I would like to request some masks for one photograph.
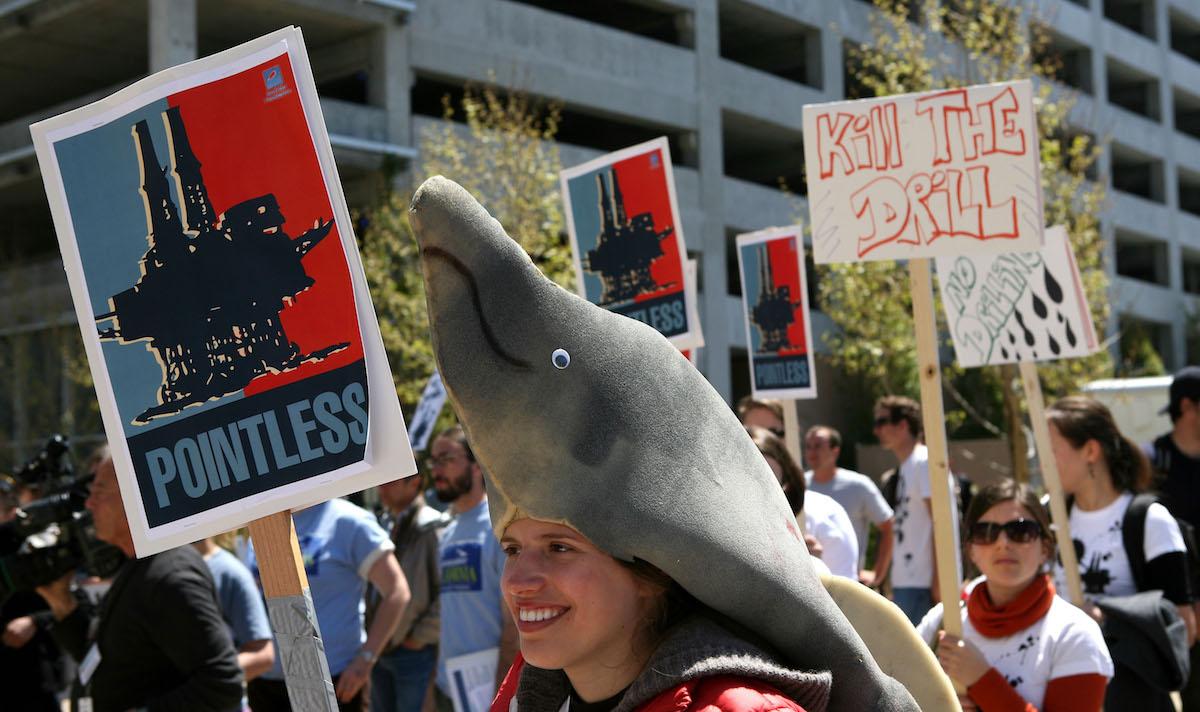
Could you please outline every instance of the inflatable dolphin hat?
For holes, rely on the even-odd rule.
[[[800,670],[830,670],[832,682],[829,710],[917,710],[917,704],[901,684],[881,672],[865,645],[816,577],[794,517],[771,471],[733,413],[703,377],[667,340],[645,324],[604,310],[559,287],[540,273],[523,250],[468,192],[450,180],[434,176],[413,197],[410,216],[421,251],[433,345],[442,378],[487,478],[492,525],[500,535],[515,518],[525,516],[569,524],[617,559],[647,561],[667,574],[698,600],[761,636]]]

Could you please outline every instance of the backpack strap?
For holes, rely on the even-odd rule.
[[[1150,493],[1135,494],[1126,512],[1122,524],[1122,538],[1124,547],[1130,566],[1135,586],[1138,591],[1145,590],[1146,563],[1144,542],[1145,538],[1145,527],[1149,506],[1157,502],[1157,498]]]

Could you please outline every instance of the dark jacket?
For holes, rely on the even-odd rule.
[[[96,712],[145,708],[151,710],[238,710],[242,693],[242,676],[227,627],[222,619],[211,575],[200,554],[188,545],[144,558],[125,561],[95,613],[96,623],[95,641],[101,657],[85,692],[90,695]],[[77,661],[82,661],[90,648],[89,627],[92,622],[89,608],[82,606],[51,628],[55,638]]]
[[[426,505],[422,496],[418,495],[412,504],[398,516],[389,534],[395,546],[394,553],[405,576],[411,596],[391,638],[384,647],[384,653],[394,650],[410,637],[424,646],[435,645],[439,642],[440,628],[440,612],[439,591],[440,579],[439,556],[439,540],[442,532],[450,520],[448,515]],[[369,602],[367,614],[368,626],[373,619],[378,603],[378,594],[373,590],[368,594]]]
[[[1111,710],[1137,710],[1144,712],[1174,709],[1167,693],[1181,688],[1189,676],[1189,656],[1186,627],[1179,615],[1174,604],[1164,598],[1161,591],[1153,590],[1138,593],[1130,596],[1097,598],[1096,604],[1104,614],[1103,633],[1116,669],[1114,677],[1107,689],[1104,708]]]
[[[642,672],[629,687],[614,712],[757,712],[765,710],[784,710],[794,712],[823,712],[827,708],[832,679],[828,672],[803,672],[790,669],[779,663],[771,654],[704,617],[694,617],[673,629],[655,651]],[[563,671],[538,669],[518,658],[501,687],[491,708],[491,712],[557,712],[570,693],[570,685]]]

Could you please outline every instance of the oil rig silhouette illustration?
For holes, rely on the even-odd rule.
[[[791,345],[786,332],[794,322],[794,310],[802,304],[791,301],[790,288],[786,285],[775,287],[772,270],[766,246],[758,247],[759,269],[759,293],[751,314],[751,321],[758,329],[761,339],[760,346],[757,353],[775,353]]]
[[[305,271],[301,259],[332,231],[332,220],[316,220],[313,228],[293,240],[283,229],[285,218],[273,193],[239,202],[216,216],[200,170],[201,164],[190,145],[179,107],[170,107],[163,115],[171,159],[171,170],[183,215],[173,201],[166,168],[160,168],[147,121],[139,121],[131,128],[141,174],[140,191],[146,213],[149,247],[139,262],[141,276],[133,286],[109,297],[109,312],[96,316],[99,338],[128,344],[144,340],[162,368],[162,381],[157,390],[157,403],[133,418],[137,425],[240,391],[260,375],[289,371],[302,363],[318,361],[350,345],[344,341],[304,355],[289,338],[280,319],[280,312],[315,282]]]
[[[650,275],[651,263],[665,254],[660,243],[674,232],[671,226],[660,232],[655,231],[652,213],[644,212],[627,219],[624,202],[617,176],[612,168],[596,175],[599,196],[598,203],[601,225],[595,248],[588,251],[584,258],[584,269],[599,275],[602,284],[601,303],[608,304],[630,300],[641,294],[655,291],[665,285],[658,285]]]

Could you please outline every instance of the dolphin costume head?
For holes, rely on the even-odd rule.
[[[727,405],[692,365],[660,334],[640,322],[603,310],[554,284],[540,273],[522,249],[466,190],[443,177],[425,181],[413,198],[410,216],[421,251],[433,345],[442,378],[486,475],[492,524],[499,535],[519,515],[565,523],[620,560],[640,559],[659,568],[701,602],[763,637],[799,669],[832,671],[831,710],[917,710],[905,688],[881,672],[862,641],[817,579],[792,513],[769,467]]]

